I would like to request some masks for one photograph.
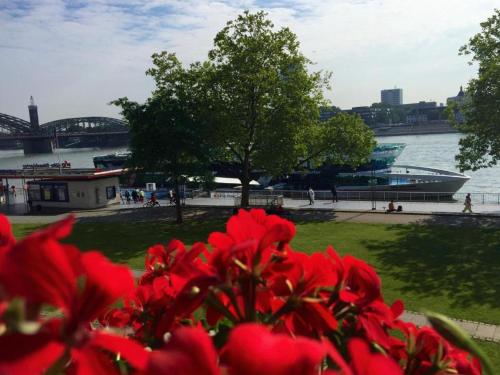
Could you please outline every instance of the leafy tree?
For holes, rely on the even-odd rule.
[[[325,155],[341,151],[324,145],[331,127],[319,125],[319,107],[326,104],[322,94],[323,88],[328,87],[329,74],[309,73],[308,68],[311,62],[299,51],[299,43],[295,34],[285,27],[275,32],[272,24],[263,12],[252,14],[247,11],[235,20],[230,22],[216,35],[213,48],[209,53],[209,61],[213,65],[212,106],[215,114],[214,133],[234,160],[239,163],[241,172],[242,192],[241,206],[246,207],[249,199],[250,173],[252,169],[262,169],[273,175],[279,175],[293,168],[299,159],[320,157],[319,151]],[[361,156],[367,156],[366,150],[358,150]],[[305,155],[313,149],[314,155]]]
[[[474,170],[495,165],[500,159],[500,12],[498,8],[489,19],[481,24],[482,31],[471,38],[460,50],[460,55],[472,55],[472,60],[469,64],[478,63],[478,76],[470,81],[466,90],[466,98],[460,110],[465,120],[462,124],[457,123],[452,115],[451,120],[466,136],[460,140],[460,153],[455,157],[461,170]]]
[[[347,164],[353,166],[357,166],[363,163],[374,148],[375,144],[373,131],[368,127],[359,115],[352,115],[344,113],[340,113],[326,121],[317,123],[312,129],[316,134],[307,141],[305,148],[299,162],[294,168],[299,168],[305,165],[309,162],[316,166],[326,163],[340,165]]]
[[[179,186],[186,176],[207,176],[210,153],[207,140],[209,135],[205,112],[206,108],[203,102],[206,90],[202,87],[208,66],[194,63],[189,69],[184,69],[174,54],[163,52],[153,56],[154,67],[146,72],[155,79],[156,89],[152,95],[143,105],[125,98],[120,98],[112,103],[122,108],[122,113],[130,127],[130,147],[132,154],[132,165],[146,171],[161,171],[173,184],[177,198],[176,202],[177,222],[182,223],[182,213]]]

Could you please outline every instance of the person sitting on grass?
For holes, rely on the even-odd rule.
[[[388,213],[395,212],[396,210],[395,205],[393,200],[391,200],[388,206],[388,210],[387,208],[386,213]]]

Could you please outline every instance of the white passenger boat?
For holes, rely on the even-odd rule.
[[[357,179],[368,179],[369,184],[356,184],[339,186],[338,191],[394,191],[417,192],[426,193],[430,195],[435,192],[438,196],[452,195],[462,188],[462,187],[471,177],[458,172],[440,169],[407,165],[392,165],[391,167],[383,170],[355,172],[338,174],[340,178],[350,178],[354,181]]]

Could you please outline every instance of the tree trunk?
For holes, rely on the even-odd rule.
[[[248,208],[249,204],[250,182],[250,167],[249,156],[247,155],[246,154],[243,163],[243,165],[241,177],[240,179],[242,184],[241,203],[241,207],[244,208]]]
[[[177,177],[175,177],[174,182],[175,199],[176,211],[176,223],[179,224],[183,223],[182,208],[181,203],[181,199],[179,187],[179,182]]]

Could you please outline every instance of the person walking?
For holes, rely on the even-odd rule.
[[[131,198],[131,196],[129,190],[127,190],[125,191],[125,195],[126,203],[129,204],[130,204]]]
[[[308,192],[309,201],[310,201],[309,205],[313,205],[314,203],[315,194],[312,188],[313,187],[309,187]]]
[[[464,208],[462,212],[464,213],[468,211],[471,213],[472,213],[472,202],[470,193],[469,192],[466,196],[464,204]]]
[[[335,185],[332,185],[331,191],[332,195],[332,200],[333,204],[334,202],[338,202],[338,199],[336,187]]]
[[[138,194],[136,189],[133,189],[131,195],[132,199],[135,205],[138,201]]]

